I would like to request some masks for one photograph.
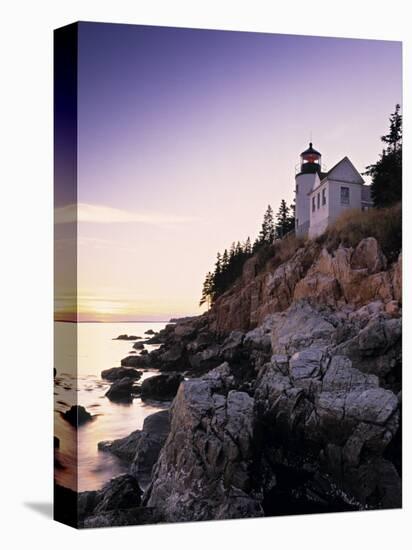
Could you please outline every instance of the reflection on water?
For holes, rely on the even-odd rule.
[[[133,341],[112,340],[120,334],[132,334],[146,338],[145,331],[151,329],[157,331],[164,327],[165,323],[81,323],[77,324],[78,370],[77,388],[73,367],[73,334],[77,325],[58,322],[55,328],[59,344],[59,355],[56,360],[57,375],[55,379],[55,434],[60,440],[60,446],[56,453],[56,458],[59,466],[55,470],[56,481],[60,484],[78,491],[99,489],[111,478],[128,470],[126,465],[109,453],[98,451],[97,446],[99,441],[116,439],[127,435],[137,429],[141,429],[145,417],[166,407],[164,403],[145,403],[136,397],[131,404],[113,403],[104,396],[110,385],[99,376],[102,370],[120,365],[120,360],[132,350]],[[93,421],[81,426],[77,431],[77,446],[76,442],[76,430],[62,418],[60,414],[76,403],[85,407],[93,416]],[[156,371],[144,373],[141,380],[154,375]],[[146,345],[149,352],[157,346]],[[77,479],[75,470],[76,460],[78,464],[77,471]]]

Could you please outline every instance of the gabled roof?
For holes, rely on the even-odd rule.
[[[341,181],[347,183],[352,183],[365,184],[364,180],[361,175],[347,156],[342,159],[331,168],[322,179],[334,180]]]
[[[346,156],[338,162],[327,172],[321,172],[319,182],[316,179],[314,186],[307,194],[308,196],[319,189],[320,186],[326,181],[336,181],[344,183],[350,183],[363,185],[365,183],[361,175],[347,156]]]

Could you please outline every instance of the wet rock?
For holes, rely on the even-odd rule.
[[[153,468],[157,461],[161,450],[170,432],[170,425],[169,410],[160,411],[149,416],[145,419],[141,433],[131,465],[130,469],[130,473],[135,475],[142,487],[146,487],[151,480]]]
[[[72,426],[77,427],[82,425],[88,422],[93,420],[92,415],[82,406],[77,405],[71,407],[67,412],[62,413],[62,417],[72,425]]]
[[[144,349],[144,344],[141,342],[135,342],[132,347],[137,350],[141,350]]]
[[[134,395],[138,394],[140,390],[138,387],[134,386],[135,379],[127,377],[114,381],[109,389],[104,396],[108,397],[112,401],[121,401],[128,402],[132,400]]]
[[[172,400],[176,395],[179,385],[184,379],[182,375],[178,373],[168,373],[166,374],[162,374],[145,379],[141,386],[141,395],[142,399],[165,400]]]
[[[150,415],[145,419],[142,430],[137,430],[133,432],[128,436],[124,438],[112,441],[103,441],[98,444],[99,450],[112,453],[130,464],[130,473],[138,479],[140,485],[144,487],[149,483],[153,467],[157,460],[161,449],[169,434],[170,428],[169,412],[165,410]]]
[[[121,459],[127,462],[131,463],[136,453],[137,447],[139,443],[141,436],[142,430],[136,430],[124,438],[111,441],[107,440],[99,442],[98,447],[99,451],[110,452]]]
[[[101,377],[106,380],[113,381],[119,380],[123,378],[129,378],[134,380],[138,380],[142,377],[142,372],[135,369],[131,367],[115,367],[101,371]]]
[[[140,355],[131,355],[126,357],[121,360],[121,366],[128,367],[133,367],[138,368],[136,367],[144,368],[146,365],[145,359]]]

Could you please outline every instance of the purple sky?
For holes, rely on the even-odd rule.
[[[327,168],[347,154],[360,171],[375,160],[382,147],[379,138],[386,131],[388,115],[401,100],[401,44],[397,42],[327,38],[107,24],[81,23],[79,29],[78,131],[79,141],[79,171],[78,198],[81,210],[79,230],[79,304],[85,318],[114,319],[162,319],[170,316],[195,313],[205,272],[213,265],[215,253],[234,241],[256,236],[268,202],[276,209],[281,199],[293,199],[295,166],[312,133],[315,148],[321,151]]]

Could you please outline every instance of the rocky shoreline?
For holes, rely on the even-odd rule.
[[[83,527],[221,519],[353,510],[395,508],[402,506],[401,487],[401,259],[389,266],[375,239],[363,239],[355,250],[342,247],[332,253],[312,242],[297,251],[288,262],[255,276],[250,259],[237,286],[221,297],[209,313],[172,323],[146,341],[161,345],[150,353],[126,356],[119,367],[101,374],[113,384],[110,391],[120,385],[122,397],[131,398],[136,394],[148,399],[173,399],[170,409],[147,417],[143,428],[118,441],[99,443],[99,450],[114,453],[129,464],[129,473],[109,482],[102,490],[78,494],[78,523]],[[157,369],[160,373],[138,385],[144,369]]]

